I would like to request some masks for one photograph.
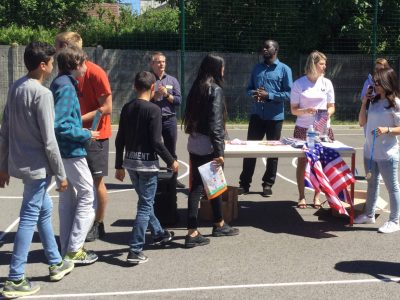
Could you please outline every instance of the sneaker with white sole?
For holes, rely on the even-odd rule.
[[[98,256],[93,251],[84,249],[83,247],[76,252],[68,252],[64,258],[64,260],[71,262],[77,265],[86,265],[91,264],[97,261],[98,260]]]
[[[174,232],[173,231],[169,231],[165,229],[164,230],[163,234],[153,239],[155,245],[160,246],[164,246],[170,242],[171,242],[174,236]]]
[[[353,223],[356,224],[374,224],[375,222],[375,216],[370,217],[365,214],[361,214],[354,219]]]
[[[140,264],[145,263],[148,261],[148,257],[143,254],[145,253],[141,252],[135,252],[130,250],[127,257],[127,262],[134,264]]]
[[[70,273],[74,268],[74,263],[72,262],[63,260],[61,263],[54,265],[53,265],[49,267],[50,279],[52,281],[57,281],[61,280],[64,276]]]
[[[385,222],[383,226],[378,229],[378,232],[383,233],[392,233],[400,230],[400,228],[399,223],[398,223],[391,221],[387,221],[389,222]]]
[[[15,281],[11,280],[7,280],[4,285],[3,290],[1,294],[5,299],[9,299],[27,296],[32,295],[36,293],[40,290],[40,287],[32,284],[30,281],[23,277],[22,279]]]

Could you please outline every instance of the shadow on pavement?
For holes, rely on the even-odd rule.
[[[362,260],[356,260],[354,261],[346,261],[340,262],[335,265],[335,269],[342,272],[349,273],[354,273],[367,274],[372,276],[378,279],[388,280],[388,277],[400,277],[400,263],[382,261]]]
[[[252,226],[271,233],[284,233],[311,238],[319,239],[336,237],[337,236],[329,232],[339,231],[353,231],[357,230],[370,231],[376,231],[376,228],[366,228],[352,227],[348,226],[348,218],[339,218],[331,216],[331,210],[325,208],[318,210],[311,208],[303,209],[296,209],[296,202],[290,201],[268,201],[239,201],[239,217],[231,224],[237,227],[242,226]]]

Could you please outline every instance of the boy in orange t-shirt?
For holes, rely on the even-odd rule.
[[[83,128],[91,128],[92,123],[97,111],[101,111],[102,115],[97,129],[100,133],[99,138],[91,143],[86,149],[88,154],[86,158],[93,177],[96,191],[96,202],[97,206],[95,220],[93,225],[87,236],[86,241],[89,242],[104,237],[105,233],[103,221],[108,200],[107,190],[103,178],[108,175],[108,163],[109,139],[112,133],[111,126],[112,100],[112,94],[110,85],[107,74],[101,67],[90,61],[86,61],[87,71],[84,76],[77,78],[78,82],[78,95],[82,116]],[[56,49],[58,50],[70,45],[76,45],[82,48],[82,38],[78,33],[72,32],[61,32],[56,37]]]

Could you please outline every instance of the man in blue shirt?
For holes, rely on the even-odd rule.
[[[156,82],[155,86],[156,90],[152,102],[159,106],[161,110],[162,120],[162,135],[164,144],[175,160],[177,159],[176,151],[177,135],[177,121],[175,108],[181,104],[181,96],[180,85],[177,79],[165,72],[166,64],[166,56],[161,52],[156,52],[152,54],[151,63],[151,69],[156,78]],[[177,180],[177,188],[185,188],[184,184]]]
[[[277,55],[279,50],[279,46],[277,42],[273,40],[264,40],[262,47],[262,51],[264,62],[256,65],[253,69],[247,90],[247,94],[253,98],[254,102],[252,106],[248,131],[247,140],[262,140],[265,135],[267,140],[278,140],[280,139],[284,116],[284,101],[289,101],[292,82],[292,73],[290,68],[278,60]],[[263,183],[263,196],[268,197],[272,195],[272,187],[275,181],[278,163],[278,158],[268,158],[266,169],[262,179]],[[240,192],[247,194],[249,190],[256,163],[256,158],[245,158],[243,161],[243,169],[241,174],[239,183],[241,188]]]

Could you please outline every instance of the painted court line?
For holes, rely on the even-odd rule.
[[[23,299],[45,299],[68,298],[89,297],[118,296],[137,295],[152,294],[175,293],[189,292],[204,291],[227,290],[258,288],[269,288],[290,287],[309,286],[332,285],[364,284],[373,283],[377,283],[398,282],[400,278],[396,277],[391,278],[377,279],[342,280],[330,281],[295,282],[279,283],[249,284],[239,285],[206,286],[200,287],[175,288],[167,289],[140,290],[134,291],[109,292],[99,293],[62,294],[28,296]]]
[[[19,222],[20,218],[18,217],[14,222],[7,227],[5,231],[1,233],[0,238],[0,242],[2,241],[6,234],[10,232]],[[183,161],[178,160],[180,164],[184,165],[186,168],[186,172],[177,178],[180,179],[186,177],[189,173],[189,165]],[[108,194],[125,192],[134,190],[133,188],[131,189],[127,189],[115,191],[112,191],[108,192]],[[23,197],[21,196],[13,196],[9,197],[5,196],[1,196],[0,198],[14,199],[15,198],[21,199]],[[56,182],[54,182],[48,187],[47,192],[49,192],[56,184]],[[60,196],[51,196],[51,198],[57,198]]]
[[[4,232],[0,235],[0,241],[2,241],[2,240],[6,234],[10,232],[19,222],[20,218],[18,217],[12,224],[8,226]],[[54,182],[48,187],[47,192],[49,192],[56,184],[56,182]]]
[[[178,161],[179,163],[185,166],[186,170],[184,174],[180,175],[177,179],[179,180],[189,175],[189,165],[183,161],[179,160]],[[135,190],[132,188],[130,189],[126,189],[120,190],[110,191],[106,192],[109,194],[120,193]],[[22,199],[22,196],[0,196],[0,199]],[[60,196],[56,195],[53,195],[49,197],[52,198],[57,198]],[[55,184],[54,181],[53,184]]]

